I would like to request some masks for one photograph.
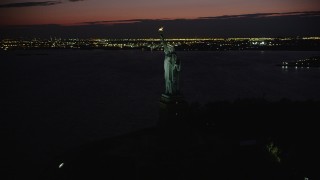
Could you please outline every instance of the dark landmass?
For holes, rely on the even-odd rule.
[[[194,103],[185,106],[173,105],[166,109],[160,108],[160,118],[158,126],[121,136],[89,144],[67,152],[59,157],[47,167],[40,179],[218,179],[302,179],[306,178],[313,179],[320,179],[315,164],[319,163],[316,157],[318,153],[317,149],[318,143],[317,123],[320,101],[293,101],[285,99],[275,102],[271,102],[264,99],[242,99],[231,102],[224,101],[208,103],[204,106]]]

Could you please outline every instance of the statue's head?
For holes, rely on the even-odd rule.
[[[170,53],[175,52],[175,49],[173,45],[168,45],[168,48],[169,52],[172,52]]]

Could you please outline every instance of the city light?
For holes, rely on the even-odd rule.
[[[310,50],[310,46],[316,50],[320,50],[320,37],[290,38],[262,38],[175,38],[167,39],[167,42],[176,47],[176,50],[183,51],[188,51],[207,50],[214,51],[237,50],[270,50],[287,49],[300,47],[300,50],[304,48]],[[68,39],[56,38],[44,39],[35,38],[31,39],[4,39],[0,41],[0,49],[4,51],[18,49],[62,49],[130,49],[157,50],[161,50],[161,42],[160,38],[149,38],[127,39],[90,38],[86,39],[72,38]],[[164,31],[163,26],[158,31]]]

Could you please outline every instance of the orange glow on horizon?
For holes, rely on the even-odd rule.
[[[318,0],[310,0],[308,3],[302,0],[293,0],[292,2],[282,1],[281,2],[272,0],[268,1],[262,0],[258,0],[253,2],[248,0],[219,0],[215,1],[201,0],[185,0],[183,3],[174,1],[174,2],[167,0],[152,2],[145,0],[139,0],[140,3],[127,0],[120,1],[114,1],[112,4],[105,1],[92,0],[88,1],[70,2],[64,2],[56,5],[12,8],[0,8],[0,21],[0,26],[17,25],[39,25],[48,24],[71,25],[83,24],[85,22],[108,21],[116,21],[140,19],[195,19],[201,17],[211,17],[227,15],[256,14],[254,13],[276,13],[291,12],[314,11],[320,10],[316,5]]]

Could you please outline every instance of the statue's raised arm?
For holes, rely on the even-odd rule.
[[[168,50],[167,49],[167,43],[164,38],[163,31],[164,31],[164,27],[160,27],[158,31],[161,38],[161,43],[164,48],[164,51]]]

